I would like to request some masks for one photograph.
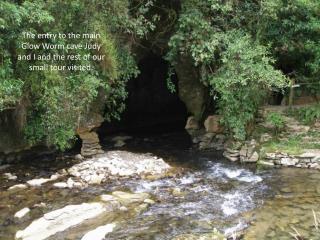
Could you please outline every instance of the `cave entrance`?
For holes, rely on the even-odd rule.
[[[188,116],[187,110],[183,102],[179,99],[177,83],[178,81],[177,76],[172,76],[172,81],[176,87],[176,92],[172,93],[168,90],[166,81],[168,70],[168,63],[160,56],[150,53],[139,61],[138,65],[140,72],[139,77],[129,80],[127,85],[128,97],[126,101],[126,109],[122,115],[120,121],[114,121],[110,123],[104,123],[100,130],[100,135],[104,136],[112,134],[123,133],[133,134],[146,133],[154,134],[168,132],[183,130]]]

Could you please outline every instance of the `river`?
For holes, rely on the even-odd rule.
[[[306,239],[320,239],[320,232],[315,229],[313,211],[320,211],[320,172],[302,169],[285,168],[273,169],[258,169],[254,166],[231,163],[223,159],[220,152],[200,152],[192,148],[190,143],[184,134],[177,134],[164,134],[160,136],[137,136],[125,147],[126,151],[139,152],[143,153],[150,152],[163,158],[171,165],[184,169],[179,175],[158,180],[124,179],[117,181],[111,181],[98,186],[91,186],[85,189],[56,189],[50,183],[38,188],[31,188],[21,191],[13,192],[7,190],[10,186],[37,177],[49,176],[58,170],[73,165],[73,160],[67,159],[54,161],[49,159],[32,160],[0,170],[0,240],[14,239],[16,231],[24,228],[30,224],[32,220],[40,217],[45,213],[68,205],[91,201],[99,195],[117,190],[136,192],[149,192],[157,202],[141,214],[134,216],[128,214],[121,216],[112,216],[90,223],[96,227],[110,220],[120,222],[112,233],[108,234],[106,239],[114,240],[123,239],[162,239],[171,239],[178,235],[186,233],[205,233],[212,232],[215,228],[229,236],[233,233],[241,233],[241,239],[284,239],[294,239],[290,233],[298,232]],[[81,239],[81,225],[66,232],[60,233],[49,239]],[[13,216],[15,212],[27,206],[31,209],[30,216],[22,221],[15,220]],[[17,174],[18,180],[6,180],[3,173]],[[105,150],[112,149],[111,145],[106,141]]]

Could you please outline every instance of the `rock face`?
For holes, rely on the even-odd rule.
[[[90,157],[99,154],[103,153],[98,136],[96,132],[78,132],[80,139],[81,137],[82,142],[81,155],[85,157]]]
[[[71,227],[81,223],[86,220],[93,218],[101,214],[106,210],[105,205],[95,202],[97,203],[84,203],[80,205],[70,205],[60,209],[47,213],[43,217],[38,219],[33,222],[25,229],[16,233],[16,238],[26,240],[42,240],[47,238],[59,232],[61,232]]]
[[[175,68],[177,74],[179,79],[178,84],[179,92],[179,96],[186,106],[188,111],[194,116],[197,121],[201,120],[206,107],[207,102],[208,98],[208,91],[204,85],[199,81],[200,77],[198,71],[194,67],[190,59],[184,58],[178,62]]]
[[[199,124],[198,122],[194,116],[190,116],[189,118],[188,116],[187,122],[185,128],[187,131],[190,130],[199,130],[200,126],[199,128]]]
[[[75,165],[68,170],[69,174],[75,177],[79,178],[86,183],[91,184],[98,184],[102,182],[111,176],[125,177],[130,176],[162,175],[164,175],[171,167],[160,158],[155,157],[150,154],[137,154],[125,151],[110,151],[98,157],[87,160],[81,163]]]
[[[87,114],[80,119],[80,123],[78,129],[77,127],[76,133],[78,134],[82,141],[81,155],[85,157],[90,157],[94,155],[99,154],[103,152],[101,148],[99,139],[97,134],[94,130],[100,127],[104,120],[103,115],[106,97],[105,93],[101,88],[97,97],[95,101],[91,105],[91,107]]]

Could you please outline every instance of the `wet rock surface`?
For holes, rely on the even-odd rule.
[[[90,219],[95,218],[102,214],[110,213],[119,209],[121,205],[128,207],[133,204],[143,203],[144,199],[149,199],[150,195],[146,193],[145,194],[141,193],[134,194],[117,191],[113,193],[114,198],[109,201],[87,203],[83,203],[78,205],[69,205],[45,214],[40,218],[34,221],[26,228],[17,232],[15,237],[16,239],[29,240],[41,240],[46,239],[51,236],[64,231],[72,227],[80,224]],[[112,228],[108,225],[101,228],[98,228],[86,234],[82,239],[89,239],[90,236],[98,236],[112,231],[113,227]],[[31,210],[29,209],[22,209],[23,213],[16,213],[15,217],[21,217]],[[104,198],[106,201],[106,196]]]
[[[136,154],[131,152],[125,151],[110,151],[106,153],[97,157],[84,161],[68,169],[69,174],[80,179],[84,182],[90,184],[99,184],[104,181],[111,176],[126,177],[154,175],[164,176],[167,171],[171,168],[164,160],[155,156],[151,154]]]
[[[101,240],[105,239],[105,237],[108,233],[112,232],[116,225],[117,224],[112,223],[110,224],[106,224],[108,225],[101,226],[85,234],[81,239],[82,240]]]
[[[225,236],[217,231],[216,231],[212,233],[200,234],[184,234],[173,238],[172,240],[226,240]]]

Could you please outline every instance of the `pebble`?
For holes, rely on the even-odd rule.
[[[145,203],[152,205],[155,204],[155,201],[151,199],[145,199],[144,202]]]
[[[37,187],[42,185],[43,184],[47,182],[52,181],[52,179],[38,178],[40,179],[33,179],[26,182],[31,186]]]
[[[17,178],[17,176],[10,173],[4,173],[4,176],[9,180],[16,180]]]
[[[54,183],[53,186],[57,188],[68,188],[68,184],[64,182],[56,182],[58,183]]]
[[[110,223],[112,224],[106,224],[108,225],[101,226],[91,231],[90,231],[84,235],[81,239],[82,240],[101,240],[105,239],[105,236],[109,233],[113,231],[116,225],[115,223]]]
[[[8,188],[9,191],[14,190],[22,189],[26,189],[27,187],[27,185],[25,184],[18,184],[14,185]]]
[[[26,207],[27,208],[24,208],[19,211],[15,213],[14,217],[17,218],[21,219],[22,218],[27,215],[30,211],[30,209]]]

